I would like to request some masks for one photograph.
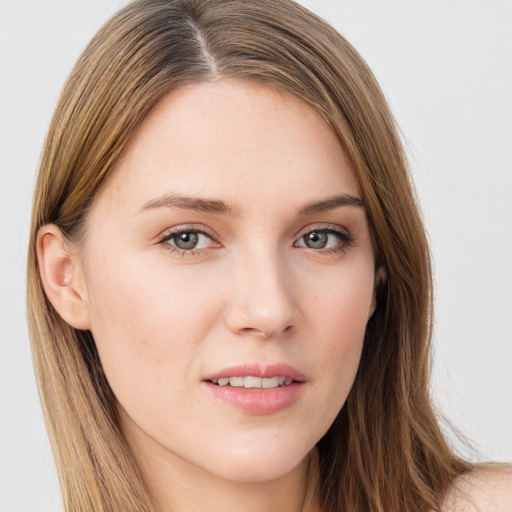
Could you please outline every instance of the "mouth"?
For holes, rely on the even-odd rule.
[[[288,408],[298,401],[303,392],[306,379],[300,372],[291,366],[283,363],[266,366],[262,366],[258,364],[248,364],[222,370],[216,374],[207,377],[203,381],[206,390],[214,397],[247,414],[254,415],[266,415],[273,414]]]
[[[253,389],[271,389],[289,386],[295,383],[303,383],[306,379],[304,375],[298,370],[292,366],[285,363],[276,363],[268,365],[262,365],[258,363],[248,363],[237,366],[227,368],[205,377],[204,381],[220,387],[227,387]]]
[[[285,376],[278,376],[261,378],[256,376],[248,375],[246,376],[241,376],[225,377],[211,380],[210,382],[215,385],[222,387],[230,387],[252,389],[273,389],[281,387],[285,387],[291,385],[294,381],[293,379]]]

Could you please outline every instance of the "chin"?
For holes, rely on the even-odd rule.
[[[275,439],[262,445],[254,439],[249,444],[238,448],[234,446],[220,454],[217,454],[214,458],[217,462],[214,468],[214,473],[227,480],[243,483],[252,483],[276,480],[283,477],[293,471],[306,457],[310,450],[295,446],[284,440],[279,442]]]

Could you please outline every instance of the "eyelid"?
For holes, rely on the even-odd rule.
[[[192,256],[198,253],[204,253],[212,249],[218,248],[222,246],[217,237],[212,230],[204,226],[181,224],[168,229],[158,236],[156,243],[165,247],[165,249],[173,253],[176,253],[182,256]],[[180,233],[184,233],[185,232],[194,232],[208,237],[212,243],[211,247],[195,249],[182,249],[166,242],[172,239],[172,237]]]
[[[160,242],[168,239],[174,235],[184,232],[196,232],[207,236],[213,240],[215,240],[218,238],[214,232],[210,229],[203,225],[199,226],[194,224],[181,224],[167,229],[163,232],[157,238],[158,242]]]
[[[348,229],[336,224],[326,223],[315,223],[307,226],[298,231],[297,235],[294,237],[298,240],[308,233],[315,230],[320,231],[328,231],[338,233],[345,236],[352,237],[351,233]]]
[[[311,225],[310,225],[300,231],[294,242],[294,246],[307,249],[317,253],[327,254],[344,252],[354,245],[355,239],[349,230],[339,225],[327,223],[325,224],[320,223]],[[310,248],[305,245],[297,245],[299,241],[303,239],[304,236],[314,231],[325,232],[338,235],[340,240],[340,245],[332,248],[326,248],[316,249]]]

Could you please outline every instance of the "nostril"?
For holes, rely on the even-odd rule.
[[[290,297],[284,295],[277,300],[272,300],[273,296],[277,297],[278,293],[257,294],[257,297],[252,294],[248,295],[242,288],[229,302],[226,314],[226,324],[230,331],[239,335],[257,338],[264,340],[288,334],[298,320],[299,314],[294,300]]]
[[[250,328],[248,327],[246,328],[242,328],[241,331],[242,333],[250,335],[251,334],[261,337],[264,339],[268,339],[272,337],[272,335],[267,333],[262,330],[254,328]]]
[[[240,332],[244,334],[251,335],[267,340],[272,338],[277,335],[286,333],[290,333],[292,329],[292,325],[287,325],[283,330],[279,330],[279,332],[275,332],[273,331],[255,328],[251,328],[249,327],[240,329]]]

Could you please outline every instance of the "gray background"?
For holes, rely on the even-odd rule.
[[[483,459],[512,460],[512,201],[512,2],[508,0],[433,0],[427,1],[303,0],[304,4],[334,24],[365,57],[380,81],[400,125],[408,152],[433,250],[436,280],[435,362],[432,391],[443,413],[472,441]],[[31,195],[42,142],[61,87],[80,51],[103,22],[125,2],[117,0],[58,1],[0,0],[0,437],[0,512],[61,511],[59,492],[32,373],[24,305],[24,273]]]

